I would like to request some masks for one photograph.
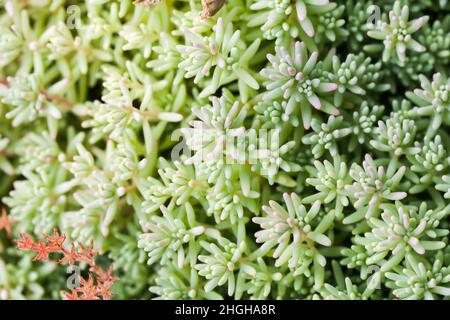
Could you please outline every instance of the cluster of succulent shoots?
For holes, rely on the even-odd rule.
[[[450,73],[450,1],[444,0],[226,0],[138,0],[32,1],[0,0],[0,273],[0,299],[448,299],[450,295]],[[68,269],[80,264],[77,287],[68,287]],[[75,244],[70,248],[62,244],[64,240]]]

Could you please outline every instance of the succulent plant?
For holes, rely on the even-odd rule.
[[[109,297],[120,299],[450,299],[449,257],[450,127],[450,2],[446,0],[255,0],[181,1],[137,0],[35,1],[0,0],[0,299],[71,299]],[[84,260],[89,253],[110,270],[104,271],[89,260],[91,278],[75,277],[60,264]],[[64,253],[62,261],[36,263],[26,250],[34,251],[36,260],[51,258],[50,253]],[[72,279],[84,280],[79,289],[67,288]],[[60,245],[66,239],[75,245],[67,250]],[[48,235],[54,228],[61,234]]]

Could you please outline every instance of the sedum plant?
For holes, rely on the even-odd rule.
[[[401,1],[395,1],[392,11],[389,11],[389,23],[379,20],[375,29],[368,32],[369,37],[383,41],[384,49],[382,58],[385,63],[392,57],[399,65],[404,65],[406,58],[406,53],[407,49],[420,53],[424,51],[425,47],[415,40],[413,39],[412,35],[424,25],[428,21],[429,17],[425,16],[409,21],[409,7],[406,5],[402,6]],[[369,46],[366,50],[373,50],[377,48],[373,46]]]
[[[2,0],[0,16],[0,299],[336,299],[340,300],[393,299],[449,299],[450,99],[450,2],[421,0],[314,0],[142,1],[124,0],[34,1]],[[53,261],[54,254],[64,255],[60,260]],[[85,271],[75,274],[78,265]]]

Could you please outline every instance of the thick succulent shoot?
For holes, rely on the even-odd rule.
[[[265,83],[267,91],[263,96],[264,99],[269,100],[281,98],[287,102],[285,111],[286,117],[294,113],[300,113],[303,120],[304,127],[309,128],[312,115],[311,107],[317,110],[330,114],[336,115],[340,113],[331,103],[321,98],[338,89],[337,83],[325,82],[314,73],[316,65],[318,61],[319,53],[317,52],[308,53],[308,50],[304,44],[297,41],[289,48],[277,46],[275,48],[276,55],[268,55],[267,58],[271,64],[269,67],[262,70],[260,74],[268,80]]]

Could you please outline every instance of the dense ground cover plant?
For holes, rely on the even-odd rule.
[[[0,289],[0,299],[90,299],[101,298],[136,299],[448,299],[450,295],[450,202],[450,76],[450,2],[443,0],[293,0],[236,0],[220,1],[169,0],[153,1],[109,0],[63,1],[36,0],[32,1],[0,0]],[[75,278],[70,277],[77,264],[84,271]],[[80,283],[68,288],[68,277]]]

